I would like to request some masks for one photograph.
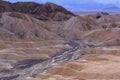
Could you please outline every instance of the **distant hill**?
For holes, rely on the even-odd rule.
[[[75,7],[70,7],[73,6],[74,6],[74,4],[72,5],[71,3],[71,6],[65,6],[67,9],[72,10],[77,12],[78,11],[99,11],[104,10],[102,11],[107,10],[111,10],[111,8],[114,9],[118,8],[117,9],[119,8],[112,4],[104,4],[96,2],[91,2],[93,3],[86,3],[76,4]]]
[[[104,10],[111,11],[120,11],[120,8],[114,5],[115,6],[107,7],[109,8],[104,8]]]
[[[63,7],[55,4],[53,3],[48,2],[44,4],[41,4],[33,2],[19,2],[13,3],[5,1],[2,1],[0,0],[0,13],[7,12],[17,12],[21,13],[30,14],[34,16],[38,19],[47,20],[52,19],[58,21],[63,20],[67,20],[73,16],[74,14],[71,12],[67,10]]]

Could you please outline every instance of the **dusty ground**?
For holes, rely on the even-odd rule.
[[[47,73],[41,75],[36,78],[30,79],[31,80],[119,80],[120,78],[120,66],[119,68],[120,64],[120,47],[111,47],[107,48],[99,48],[89,49],[84,51],[80,51],[81,53],[83,52],[87,52],[85,54],[90,54],[86,56],[85,56],[78,60],[65,63],[58,66],[56,66],[48,71]],[[84,53],[83,54],[84,55]]]
[[[68,11],[61,6],[52,3],[40,4],[35,3],[31,2],[25,2],[15,3],[15,4],[3,1],[0,1],[1,8],[0,15],[0,80],[26,80],[24,79],[31,80],[108,80],[112,79],[115,80],[119,80],[120,78],[120,22],[120,14],[111,14],[102,12],[100,13],[90,14],[79,16],[75,15],[69,11]]]

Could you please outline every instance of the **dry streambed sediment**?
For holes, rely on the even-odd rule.
[[[120,47],[120,14],[110,14],[102,12],[102,13],[79,16],[75,15],[69,11],[62,7],[52,3],[40,4],[35,3],[31,2],[27,2],[11,3],[3,1],[0,1],[1,6],[0,7],[1,11],[0,12],[0,80],[26,80],[24,79],[31,80],[62,80],[75,80],[104,79],[108,80],[109,79],[120,80],[119,61],[120,51],[119,45]]]

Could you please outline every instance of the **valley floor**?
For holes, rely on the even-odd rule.
[[[119,80],[120,78],[120,53],[119,55],[120,51],[120,47],[112,47],[106,48],[102,47],[104,48],[94,48],[88,49],[84,51],[79,51],[85,55],[78,60],[65,63],[62,64],[58,66],[56,66],[51,69],[46,73],[39,76],[39,74],[37,78],[29,79],[27,80]]]

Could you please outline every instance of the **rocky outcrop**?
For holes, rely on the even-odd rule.
[[[80,39],[82,35],[86,32],[88,32],[95,29],[99,28],[99,24],[93,19],[88,17],[82,16],[84,17],[77,16],[75,17],[73,17],[64,23],[64,28],[63,26],[62,31],[60,35],[63,37],[69,38],[67,37],[71,38],[75,38]]]
[[[97,15],[93,15],[93,18],[98,19],[102,17],[110,15],[108,14],[110,13],[102,12],[100,13],[95,14]]]
[[[101,79],[120,79],[119,71],[120,53],[120,47],[119,49],[120,43],[120,15],[118,14],[113,15],[106,13],[101,13],[90,15],[76,16],[72,13],[68,11],[64,8],[55,4],[51,3],[40,4],[32,2],[21,2],[13,3],[2,1],[0,1],[0,80],[37,80],[74,80]],[[40,73],[40,78],[39,76]]]
[[[16,12],[25,13],[33,15],[37,16],[36,17],[36,18],[44,20],[49,20],[51,19],[57,21],[55,20],[59,21],[63,20],[67,20],[73,16],[75,15],[69,11],[68,11],[64,8],[55,4],[51,3],[40,4],[32,2],[21,2],[13,3],[2,1],[0,1],[0,10],[1,14],[3,12]]]
[[[10,12],[8,13],[1,13],[0,24],[1,31],[0,32],[0,39],[3,40],[30,40],[28,41],[33,40],[37,40],[54,39],[59,37],[60,39],[60,37],[53,33],[43,28],[45,27],[42,26],[46,26],[44,24],[44,22],[38,20],[33,17],[30,16],[25,14],[13,12],[12,13]]]

